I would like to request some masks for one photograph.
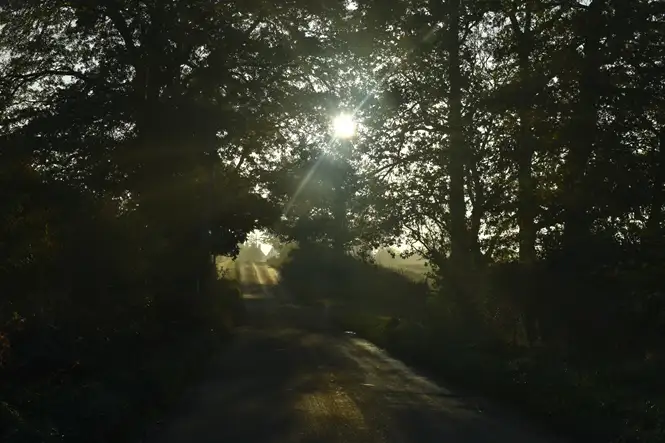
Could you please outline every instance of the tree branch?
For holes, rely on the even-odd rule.
[[[90,81],[91,79],[88,75],[70,68],[57,68],[55,69],[48,69],[20,75],[13,76],[13,78],[19,79],[25,82],[33,81],[43,77],[50,76],[71,76],[79,79],[85,81]],[[9,77],[11,80],[12,76]]]
[[[132,34],[119,8],[106,5],[105,9],[105,14],[113,24],[123,40],[126,48],[131,57],[134,58],[134,62],[138,63],[139,60],[138,53]]]
[[[58,68],[54,69],[47,69],[30,73],[17,75],[10,75],[5,80],[7,87],[12,92],[8,95],[12,97],[15,96],[20,88],[27,84],[49,76],[70,76],[86,82],[90,82],[95,79],[83,73],[70,68]]]

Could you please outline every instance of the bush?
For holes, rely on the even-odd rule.
[[[342,254],[329,248],[313,245],[309,245],[292,251],[282,264],[281,269],[282,283],[292,295],[302,302],[314,303],[324,300],[334,303],[340,303],[380,312],[383,315],[397,315],[407,317],[421,315],[426,303],[429,290],[426,283],[414,281],[405,277],[398,272],[359,260],[351,256]]]
[[[188,290],[159,291],[146,287],[114,297],[113,293],[103,294],[117,304],[111,308],[102,302],[96,307],[91,303],[85,303],[78,310],[76,305],[67,305],[68,309],[22,316],[17,313],[2,329],[3,363],[0,370],[0,438],[3,442],[86,441],[124,441],[136,437],[150,420],[162,414],[179,399],[183,391],[197,376],[215,350],[228,338],[232,327],[242,322],[244,314],[239,291],[232,283],[217,278],[212,265],[204,277],[198,293],[193,281]],[[68,299],[84,300],[83,294],[73,293]]]

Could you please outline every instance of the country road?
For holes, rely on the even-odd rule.
[[[421,376],[373,345],[352,335],[328,331],[316,312],[293,305],[287,296],[276,291],[277,272],[263,264],[244,264],[238,269],[250,315],[250,325],[242,329],[229,347],[217,356],[206,380],[190,392],[177,412],[151,433],[147,441],[165,443],[379,443],[482,443],[486,442],[535,443],[560,441],[544,435],[513,415],[489,406],[486,402],[451,391]]]

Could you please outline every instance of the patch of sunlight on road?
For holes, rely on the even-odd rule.
[[[451,392],[422,376],[417,374],[410,368],[400,361],[393,358],[382,349],[367,341],[359,338],[352,338],[350,341],[352,345],[368,353],[372,358],[372,371],[381,370],[386,371],[390,371],[394,377],[401,380],[401,384],[414,392],[428,393],[432,395],[450,395]],[[347,348],[344,352],[358,362],[358,358],[354,355],[350,355]],[[366,359],[360,359],[361,363],[364,363]]]
[[[254,262],[252,265],[256,279],[256,281],[258,284],[263,286],[265,283],[264,284],[264,279],[262,273]]]
[[[402,362],[391,357],[383,350],[375,345],[363,339],[354,338],[350,340],[352,344],[366,351],[374,357],[386,367],[392,369],[401,375],[404,379],[417,386],[425,392],[437,393],[441,394],[445,393],[449,393],[433,382],[424,377],[417,374]]]
[[[238,281],[242,284],[249,284],[250,282],[248,279],[248,273],[247,271],[248,265],[244,263],[237,263],[236,266]]]
[[[304,394],[298,399],[295,408],[302,420],[309,425],[305,427],[309,432],[304,437],[312,437],[329,438],[333,435],[344,433],[367,435],[369,441],[368,427],[363,414],[356,403],[342,390],[331,386],[329,390]],[[353,441],[359,441],[356,437]]]
[[[264,266],[264,272],[266,283],[273,286],[278,284],[279,282],[279,275],[276,269],[273,268],[268,266]]]
[[[253,263],[252,266],[258,283],[262,285],[275,286],[278,282],[278,275],[277,271],[273,268],[264,264],[259,264]]]
[[[375,390],[383,392],[385,404],[398,408],[423,408],[443,414],[451,414],[462,420],[469,420],[476,419],[483,409],[474,402],[464,401],[451,392],[424,377],[417,374],[403,363],[390,357],[387,353],[366,340],[358,339],[351,339],[339,349],[360,366],[365,374],[363,385]]]

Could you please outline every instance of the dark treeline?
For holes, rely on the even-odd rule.
[[[268,227],[302,247],[288,263],[290,276],[305,276],[317,262],[324,271],[316,283],[334,286],[347,274],[394,281],[367,264],[377,247],[402,243],[428,260],[434,285],[421,302],[417,348],[424,354],[450,359],[436,350],[453,341],[504,352],[494,360],[548,357],[532,367],[529,388],[519,395],[546,398],[560,388],[559,410],[570,409],[572,392],[585,392],[577,410],[603,403],[593,412],[616,422],[607,435],[646,440],[662,431],[663,386],[654,375],[665,366],[664,208],[665,204],[664,9],[662,2],[647,0],[528,1],[412,0],[247,1],[11,0],[0,5],[0,437],[5,441],[110,440],[127,438],[112,424],[163,406],[175,395],[163,386],[185,379],[186,367],[170,368],[164,355],[193,350],[182,341],[208,342],[236,293],[235,289],[216,279],[213,255],[234,255],[251,230]],[[330,139],[329,123],[337,113],[354,111],[360,127],[353,140]],[[565,391],[563,379],[542,375],[555,366],[580,378]],[[394,291],[426,291],[424,285],[394,284]],[[361,298],[373,285],[348,285]],[[494,366],[469,359],[468,368]]]

